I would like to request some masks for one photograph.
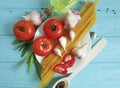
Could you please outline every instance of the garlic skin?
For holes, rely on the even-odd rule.
[[[35,11],[32,11],[29,15],[25,16],[23,16],[26,21],[32,21],[33,24],[37,26],[39,26],[42,22],[42,16],[39,12]]]
[[[69,36],[72,42],[74,40],[75,36],[75,32],[72,30],[69,31]]]
[[[81,59],[85,57],[85,53],[87,45],[86,42],[85,44],[79,47],[75,47],[72,51],[72,55],[73,54],[77,57]]]
[[[56,48],[55,47],[54,52],[55,54],[61,57],[62,57],[60,49]]]
[[[67,40],[64,36],[62,36],[58,39],[60,44],[63,48],[66,53],[66,48]]]
[[[65,23],[64,28],[66,29],[70,29],[75,27],[76,25],[81,19],[80,15],[78,11],[74,11],[68,10],[64,16],[64,25]]]

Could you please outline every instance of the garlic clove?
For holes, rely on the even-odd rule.
[[[76,25],[81,19],[80,15],[78,11],[74,11],[68,10],[65,15],[64,22],[65,25],[64,26],[65,29],[70,29],[75,27]]]
[[[62,57],[60,49],[56,48],[55,47],[54,52],[55,54],[61,57]]]
[[[63,48],[65,52],[67,52],[66,49],[67,39],[63,36],[62,36],[58,39],[60,44]]]
[[[84,58],[85,57],[85,53],[87,45],[86,42],[85,44],[79,47],[75,47],[72,51],[72,55],[73,53],[76,57],[80,58]]]
[[[75,32],[72,30],[69,31],[69,36],[72,42],[74,40],[75,36]]]
[[[37,26],[41,24],[42,22],[42,15],[38,12],[37,11],[33,11],[30,16],[32,22]]]
[[[42,16],[39,12],[35,11],[32,11],[29,15],[25,16],[23,16],[25,20],[30,21],[32,21],[33,24],[37,26],[39,26],[42,22]]]
[[[74,15],[71,10],[68,10],[67,15],[67,19],[66,19],[70,27],[71,28],[73,28],[76,24],[77,22],[78,21],[74,19]]]

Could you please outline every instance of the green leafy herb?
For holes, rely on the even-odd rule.
[[[40,80],[41,80],[42,71],[42,67],[36,59],[34,59],[34,61],[36,69],[37,74]],[[34,55],[34,57],[35,57],[35,56]]]
[[[33,60],[37,58],[34,57],[34,53],[32,53],[30,60],[29,67],[29,71],[31,74],[32,70]]]
[[[33,62],[34,62],[37,74],[41,81],[42,68],[41,63],[40,65],[38,61],[37,61],[33,51],[32,52],[32,47],[31,47],[33,40],[27,41],[21,41],[17,39],[15,39],[12,44],[18,46],[14,49],[17,50],[21,51],[21,57],[24,57],[27,52],[27,55],[21,63],[17,66],[15,70],[17,70],[18,69],[26,63],[29,63],[29,71],[31,74],[32,70]]]
[[[27,47],[23,47],[22,54],[21,52],[21,57],[23,57],[26,53],[28,49]]]
[[[16,67],[16,71],[18,69],[26,63],[28,62],[33,52],[32,50],[30,53],[31,54],[28,54],[24,60]]]
[[[15,45],[21,43],[22,43],[22,41],[17,39],[15,39],[12,44]]]
[[[18,46],[14,49],[17,50],[17,48],[20,52],[22,49],[21,57],[23,57],[26,53],[28,51],[31,49],[32,40],[28,41],[21,41],[17,39],[13,41],[13,45],[17,45]]]
[[[19,50],[19,51],[24,47],[24,43],[21,43],[21,44],[17,46],[14,50],[20,49]]]

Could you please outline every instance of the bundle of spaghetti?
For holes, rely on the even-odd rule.
[[[49,58],[54,58],[54,55],[52,54],[48,56],[47,56],[42,63],[43,68],[47,66],[46,65],[50,62],[48,61],[51,61],[51,59],[46,59]],[[90,5],[94,3],[87,2],[87,4],[86,2],[84,6],[80,11],[80,13],[82,17],[85,12],[85,8],[87,10],[90,6]],[[77,31],[77,30],[76,29],[76,31]]]
[[[90,14],[91,15],[89,18],[89,19],[87,19],[87,21],[84,23],[84,25],[82,25],[82,27],[80,28],[79,26],[78,28],[80,28],[81,30],[77,31],[75,39],[73,40],[73,42],[70,41],[69,37],[67,35],[65,36],[67,38],[67,47],[66,48],[68,52],[67,53],[69,53],[76,46],[77,46],[78,42],[79,42],[80,38],[79,38],[80,36],[84,36],[84,33],[81,34],[81,32],[83,32],[82,30],[84,30],[86,26],[87,25],[89,24],[89,22],[93,19],[93,16],[94,16],[93,13],[92,14]],[[54,60],[48,62],[52,62],[50,64],[47,64],[45,67],[46,69],[45,68],[43,73],[42,76],[44,77],[44,75],[48,72],[49,69],[51,69],[52,67],[55,63],[57,64],[56,61],[61,61],[61,59],[58,56],[57,57],[53,58]],[[88,14],[88,15],[90,15]],[[57,58],[55,59],[55,58]],[[80,25],[79,25],[80,26]],[[85,31],[84,31],[85,32]],[[81,34],[81,35],[80,34]],[[58,47],[58,46],[57,46]],[[60,47],[59,47],[60,48]],[[65,54],[65,53],[64,53]],[[57,57],[58,57],[58,58]],[[56,60],[57,59],[57,60]]]
[[[43,69],[45,68],[47,68],[46,66],[48,65],[48,64],[51,61],[51,58],[54,58],[54,54],[52,54],[46,57],[43,62],[41,64]],[[84,7],[83,7],[84,9],[82,9],[83,12],[81,12],[81,16],[83,16],[83,14],[85,11],[83,11],[84,9],[88,9],[92,3],[87,2],[87,4],[84,5]],[[65,37],[69,40],[68,36]],[[61,47],[59,47],[61,51],[62,49]],[[75,31],[76,34],[76,31],[78,31],[78,30],[75,30],[73,29]],[[86,12],[86,15],[87,15],[87,12]],[[79,33],[77,32],[77,33]],[[83,18],[83,17],[82,17]],[[84,18],[85,19],[85,18]],[[87,18],[88,19],[88,18]],[[81,26],[81,25],[80,25]],[[59,45],[60,46],[60,45]],[[64,51],[63,51],[64,52]],[[56,56],[57,57],[57,56]],[[59,58],[59,57],[58,58]]]
[[[84,6],[80,11],[81,16],[83,16],[83,15],[85,11],[85,9],[88,9],[92,3],[88,2],[87,3],[86,2]],[[50,54],[52,55],[47,56],[42,63],[42,65],[46,66],[44,65],[48,63],[49,63],[50,60],[46,59],[47,58],[54,58],[54,55]],[[43,68],[44,68],[44,67],[43,66]]]
[[[82,31],[82,30],[78,30],[78,28],[83,29],[84,27],[87,24],[87,22],[89,22],[89,20],[92,20],[90,18],[92,14],[91,14],[92,12],[90,12],[90,10],[86,11],[85,15],[82,16],[82,19],[84,19],[84,20],[81,20],[80,24],[76,26],[76,28],[73,29],[75,31],[76,34],[76,37],[73,42],[72,42],[69,40],[69,37],[67,35],[65,36],[67,38],[68,42],[67,42],[67,48],[66,47],[67,51],[71,51],[71,47],[73,47],[76,46],[80,39],[80,38],[79,36],[81,33],[79,31]],[[56,62],[56,58],[59,58],[59,56],[57,56],[55,58],[52,59],[52,58],[47,58],[47,59],[45,57],[46,61],[42,61],[45,62],[45,64],[42,63],[42,66],[43,66],[44,71],[46,70],[47,71],[47,69],[50,69],[54,62]],[[60,47],[60,45],[56,47],[60,48],[62,50],[62,48]],[[50,64],[47,63],[52,62]],[[88,7],[89,9],[92,9]],[[84,35],[85,33],[82,33]],[[76,41],[78,39],[78,42]],[[46,69],[44,69],[44,66]],[[89,16],[89,18],[87,16]],[[64,52],[63,52],[64,55]],[[81,38],[83,38],[81,37]],[[72,43],[74,43],[72,44]],[[73,45],[75,45],[73,46]],[[49,60],[47,61],[47,60]],[[45,65],[45,64],[47,64]],[[87,21],[86,20],[87,20]],[[77,33],[78,33],[78,34]],[[77,36],[78,35],[78,36]],[[72,45],[72,46],[71,46]],[[51,66],[50,65],[51,65]],[[49,67],[49,68],[48,68]]]
[[[67,42],[67,46],[66,48],[69,53],[75,46],[77,46],[78,43],[85,35],[93,25],[95,21],[96,17],[94,10],[95,8],[96,2],[94,3],[88,3],[87,7],[82,15],[82,18],[81,22],[77,24],[75,28],[73,28],[74,32],[75,30],[76,36],[73,42],[70,41],[68,36],[66,34],[65,37],[66,37],[68,41]],[[43,88],[41,87],[47,85],[54,75],[54,73],[52,69],[52,67],[56,64],[61,62],[61,59],[59,58],[60,57],[53,54],[50,55],[45,58],[45,60],[43,60],[42,64],[43,68],[42,81],[40,85],[40,88]],[[55,46],[57,47],[58,49],[59,47],[62,52],[62,54],[65,54],[64,50],[62,49],[60,45]]]
[[[60,63],[61,59],[59,58],[58,60],[54,60],[54,63],[52,60],[53,64],[51,66],[49,65],[48,64],[46,68],[48,68],[43,71],[45,71],[43,75],[42,74],[43,78],[46,74],[47,72],[48,74],[50,70],[54,64],[56,64]],[[88,25],[90,24],[92,20],[95,20],[95,17],[92,16],[96,16],[94,14],[94,12],[91,17],[90,16],[90,20],[89,18],[87,23],[86,21],[87,28],[88,27],[90,27]],[[67,50],[71,51],[73,47],[77,45],[77,43],[76,42],[72,42],[74,43],[70,43],[72,44],[68,46],[70,48]],[[76,35],[75,41],[78,41],[79,40],[79,36],[84,36],[82,35]],[[85,28],[86,26],[85,27],[84,25],[83,29],[87,29]],[[75,43],[76,43],[76,44],[75,45]],[[53,57],[53,59],[54,59],[54,58]]]
[[[88,9],[93,9],[93,7],[95,7],[95,4],[89,3],[86,5],[86,11],[84,11],[85,13],[84,15],[82,14],[81,16],[82,16],[82,19],[84,19],[84,20],[81,20],[80,25],[79,26],[76,26],[76,28],[73,29],[74,30],[77,36],[77,33],[80,33],[78,32],[79,31],[78,28],[81,28],[85,26],[83,24],[87,23],[84,20],[87,20],[88,18],[86,17],[86,14],[87,16],[90,16],[91,14],[90,12],[91,10]],[[42,62],[42,66],[44,70],[44,67],[47,68],[46,65],[50,65],[50,64],[48,64],[52,60],[53,57],[55,59],[54,57],[55,55],[54,54],[49,55],[48,57],[45,58],[45,59],[43,60],[43,62]],[[67,42],[67,46],[72,45],[68,43],[72,43],[69,41],[69,37],[67,35],[64,36],[67,38],[68,42]],[[61,48],[61,46],[59,45],[57,47],[60,48],[60,49],[63,53],[64,54],[64,50]],[[60,58],[57,55],[56,58]],[[92,7],[91,5],[93,5]],[[68,47],[67,49],[69,49]],[[80,30],[81,31],[81,30]],[[52,56],[52,57],[51,56]],[[51,57],[51,58],[50,57]]]
[[[49,70],[47,74],[44,75],[44,78],[43,78],[39,88],[44,88],[42,87],[40,86],[44,86],[48,84],[53,77],[54,76],[54,72],[55,71]],[[89,23],[89,24],[93,24],[95,21],[95,16],[92,21],[90,22]],[[56,63],[60,63],[62,61],[59,60],[57,61],[56,62]],[[92,15],[94,16],[96,15]],[[90,27],[89,25],[88,27]]]

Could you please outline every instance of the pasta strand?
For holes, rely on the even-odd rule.
[[[74,33],[75,31],[76,36],[74,40],[72,41],[74,42],[71,42],[68,36],[69,35],[65,35],[65,36],[67,39],[67,46],[66,48],[68,52],[72,52],[71,51],[78,43],[85,35],[93,25],[96,19],[95,8],[96,5],[98,0],[95,1],[97,2],[91,3],[87,3],[84,11],[82,13],[81,11],[82,20],[77,24],[75,28],[73,28]],[[52,55],[47,56],[42,62],[41,64],[43,68],[42,78],[42,82],[40,84],[39,88],[43,88],[43,86],[47,85],[50,81],[54,75],[54,73],[52,69],[52,67],[56,64],[61,62],[61,61],[60,57],[54,54],[50,54]],[[61,46],[58,44],[56,47],[60,49],[62,52],[62,54],[66,54],[65,53]]]

